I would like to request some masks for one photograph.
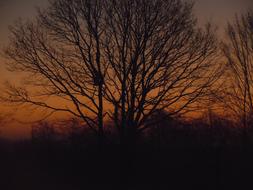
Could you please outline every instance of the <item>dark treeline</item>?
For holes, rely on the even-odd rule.
[[[44,121],[33,126],[32,139],[18,142],[8,142],[2,141],[0,145],[1,157],[1,179],[0,184],[7,189],[13,190],[23,188],[28,189],[68,189],[72,190],[87,189],[134,189],[138,190],[147,189],[203,189],[230,189],[245,188],[251,185],[251,175],[247,175],[252,169],[252,158],[253,154],[252,147],[253,140],[249,137],[246,145],[243,128],[235,127],[235,123],[218,116],[206,114],[200,119],[185,121],[180,118],[165,117],[161,121],[161,115],[166,114],[159,112],[151,118],[156,120],[155,124],[139,137],[131,154],[124,154],[126,162],[122,163],[122,152],[117,133],[111,123],[106,124],[108,130],[105,132],[107,139],[102,152],[97,147],[96,136],[89,127],[81,125],[80,120],[72,119],[67,121],[51,123]],[[252,131],[248,131],[248,136],[252,137]]]
[[[245,146],[245,142],[247,141],[247,146],[253,143],[251,138],[252,134],[251,128],[247,129],[248,136],[245,136],[245,129],[241,127],[238,127],[239,124],[232,120],[226,119],[212,112],[208,112],[200,117],[186,120],[182,118],[168,116],[169,113],[157,111],[150,119],[154,124],[144,133],[139,134],[138,139],[135,145],[145,145],[157,148],[169,147],[173,148],[188,147],[212,148],[221,147],[234,147],[241,148]],[[32,126],[31,141],[36,144],[63,144],[72,147],[79,146],[84,149],[97,144],[96,136],[88,126],[83,125],[82,121],[77,119],[70,119],[68,120],[51,122],[49,121],[42,121]],[[104,123],[106,127],[105,134],[105,145],[112,146],[120,146],[120,138],[113,122]]]

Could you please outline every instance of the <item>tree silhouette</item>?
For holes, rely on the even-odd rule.
[[[226,32],[227,36],[227,41],[223,45],[223,51],[227,61],[227,66],[229,81],[229,87],[228,91],[223,94],[227,97],[224,100],[228,101],[232,110],[237,113],[237,116],[242,119],[243,126],[247,127],[252,116],[251,115],[253,112],[252,89],[253,57],[253,27],[252,29],[253,16],[252,12],[249,12],[244,15],[238,16],[236,14],[234,23],[228,23]]]
[[[2,98],[5,102],[20,104],[31,105],[51,110],[50,114],[59,111],[67,112],[81,119],[93,130],[97,133],[101,142],[104,135],[104,118],[107,113],[119,130],[121,140],[123,144],[130,140],[134,142],[138,134],[150,126],[148,118],[155,112],[159,110],[171,114],[184,113],[192,110],[194,103],[208,94],[209,87],[218,79],[217,68],[215,64],[216,52],[216,41],[212,27],[208,23],[205,29],[198,28],[196,20],[192,13],[193,4],[177,0],[107,0],[103,1],[95,0],[57,0],[52,2],[47,10],[39,10],[36,21],[20,22],[16,23],[11,29],[11,42],[5,52],[10,61],[8,65],[10,71],[25,73],[26,77],[21,88],[7,83],[6,93]],[[55,104],[51,100],[59,100],[61,105]],[[108,108],[103,108],[106,103]]]
[[[109,64],[109,70],[110,74],[106,83],[106,99],[115,106],[110,116],[118,127],[121,135],[121,139],[135,139],[135,135],[145,130],[150,124],[147,123],[149,117],[156,111],[161,110],[165,110],[172,114],[180,113],[189,111],[194,102],[207,95],[208,89],[217,79],[217,69],[214,65],[216,53],[216,40],[213,33],[212,27],[208,24],[205,30],[197,28],[195,19],[192,15],[192,10],[193,4],[175,0],[140,0],[124,0],[122,1],[109,1],[107,6],[106,29],[106,34],[107,40],[105,52],[106,59]]]
[[[51,114],[56,111],[62,111],[71,113],[71,114],[84,120],[89,127],[98,134],[100,140],[102,140],[103,134],[103,117],[104,112],[103,103],[103,93],[104,77],[106,69],[106,63],[101,61],[101,35],[103,28],[101,23],[102,5],[101,1],[95,1],[62,0],[58,1],[52,1],[48,10],[40,11],[39,9],[36,21],[24,23],[20,22],[11,28],[11,42],[9,47],[6,51],[6,55],[13,61],[9,65],[9,70],[23,72],[29,75],[25,80],[25,86],[17,89],[14,85],[7,84],[8,90],[5,100],[12,103],[27,104],[37,106],[51,110]],[[53,103],[50,103],[43,98],[60,99],[62,106],[57,106]],[[66,102],[70,102],[71,106]]]

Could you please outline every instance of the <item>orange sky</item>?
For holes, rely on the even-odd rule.
[[[223,27],[227,21],[232,19],[234,14],[242,12],[252,7],[253,10],[253,0],[196,0],[196,5],[194,10],[198,18],[200,23],[204,23],[207,21],[211,21],[219,27],[219,34],[222,35],[223,31]],[[8,44],[8,26],[12,24],[16,20],[19,18],[28,19],[26,18],[32,19],[36,12],[35,6],[46,7],[47,3],[47,0],[0,0],[0,46],[1,48]],[[30,129],[27,125],[10,122],[12,124],[9,124],[4,127],[0,128],[0,135],[9,138],[21,138],[28,137]],[[18,77],[14,75],[7,72],[4,68],[4,59],[2,58],[0,52],[0,84],[7,80],[17,81]],[[31,119],[35,119],[35,121],[37,117],[35,114],[31,115],[31,112],[25,114],[24,110],[16,110],[16,114],[18,115],[20,120],[27,121]],[[6,110],[6,108],[3,109]]]

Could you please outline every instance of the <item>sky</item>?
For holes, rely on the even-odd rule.
[[[198,18],[201,22],[210,21],[217,25],[222,29],[227,22],[227,21],[231,21],[236,13],[239,13],[244,12],[250,9],[253,9],[253,0],[196,0],[195,6],[195,10],[198,17]]]
[[[245,11],[249,9],[253,9],[253,0],[195,0],[195,6],[194,11],[200,23],[204,23],[209,21],[218,26],[219,33],[221,37],[225,26],[227,22],[232,20],[235,13],[240,13]],[[8,44],[8,35],[9,31],[8,27],[13,24],[16,20],[20,18],[24,19],[32,19],[36,14],[36,7],[46,7],[47,3],[47,0],[0,0],[0,48],[2,48]],[[2,129],[2,133],[4,136],[11,137],[18,135],[25,136],[29,133],[29,130],[21,127],[18,125],[13,127],[7,127]],[[1,52],[0,55],[0,83],[1,83],[8,79],[13,78],[17,80],[16,76],[11,75],[3,68],[5,68],[3,59],[1,57]]]
[[[195,11],[198,18],[201,23],[208,21],[211,21],[216,24],[221,28],[227,21],[231,19],[236,12],[238,13],[246,10],[251,7],[253,10],[253,0],[195,0]],[[25,19],[34,17],[36,11],[36,7],[46,7],[48,0],[0,0],[0,46],[5,45],[8,41],[8,26],[12,24],[16,20],[19,18]]]

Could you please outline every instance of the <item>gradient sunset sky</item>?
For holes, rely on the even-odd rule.
[[[253,9],[253,0],[196,0],[194,10],[197,17],[200,23],[205,23],[206,21],[210,21],[214,24],[218,26],[219,30],[219,35],[222,36],[226,22],[232,20],[235,13],[240,13],[245,11],[249,9]],[[36,7],[46,7],[48,0],[0,0],[0,48],[2,48],[8,44],[8,39],[9,31],[8,26],[14,23],[14,21],[20,18],[27,19],[32,19],[36,14]],[[29,130],[23,128],[17,127],[6,127],[2,129],[2,135],[9,137],[15,136],[18,134],[25,136],[29,133]],[[4,69],[4,62],[0,52],[0,81],[1,83],[10,78],[15,79],[15,76],[13,76]]]

